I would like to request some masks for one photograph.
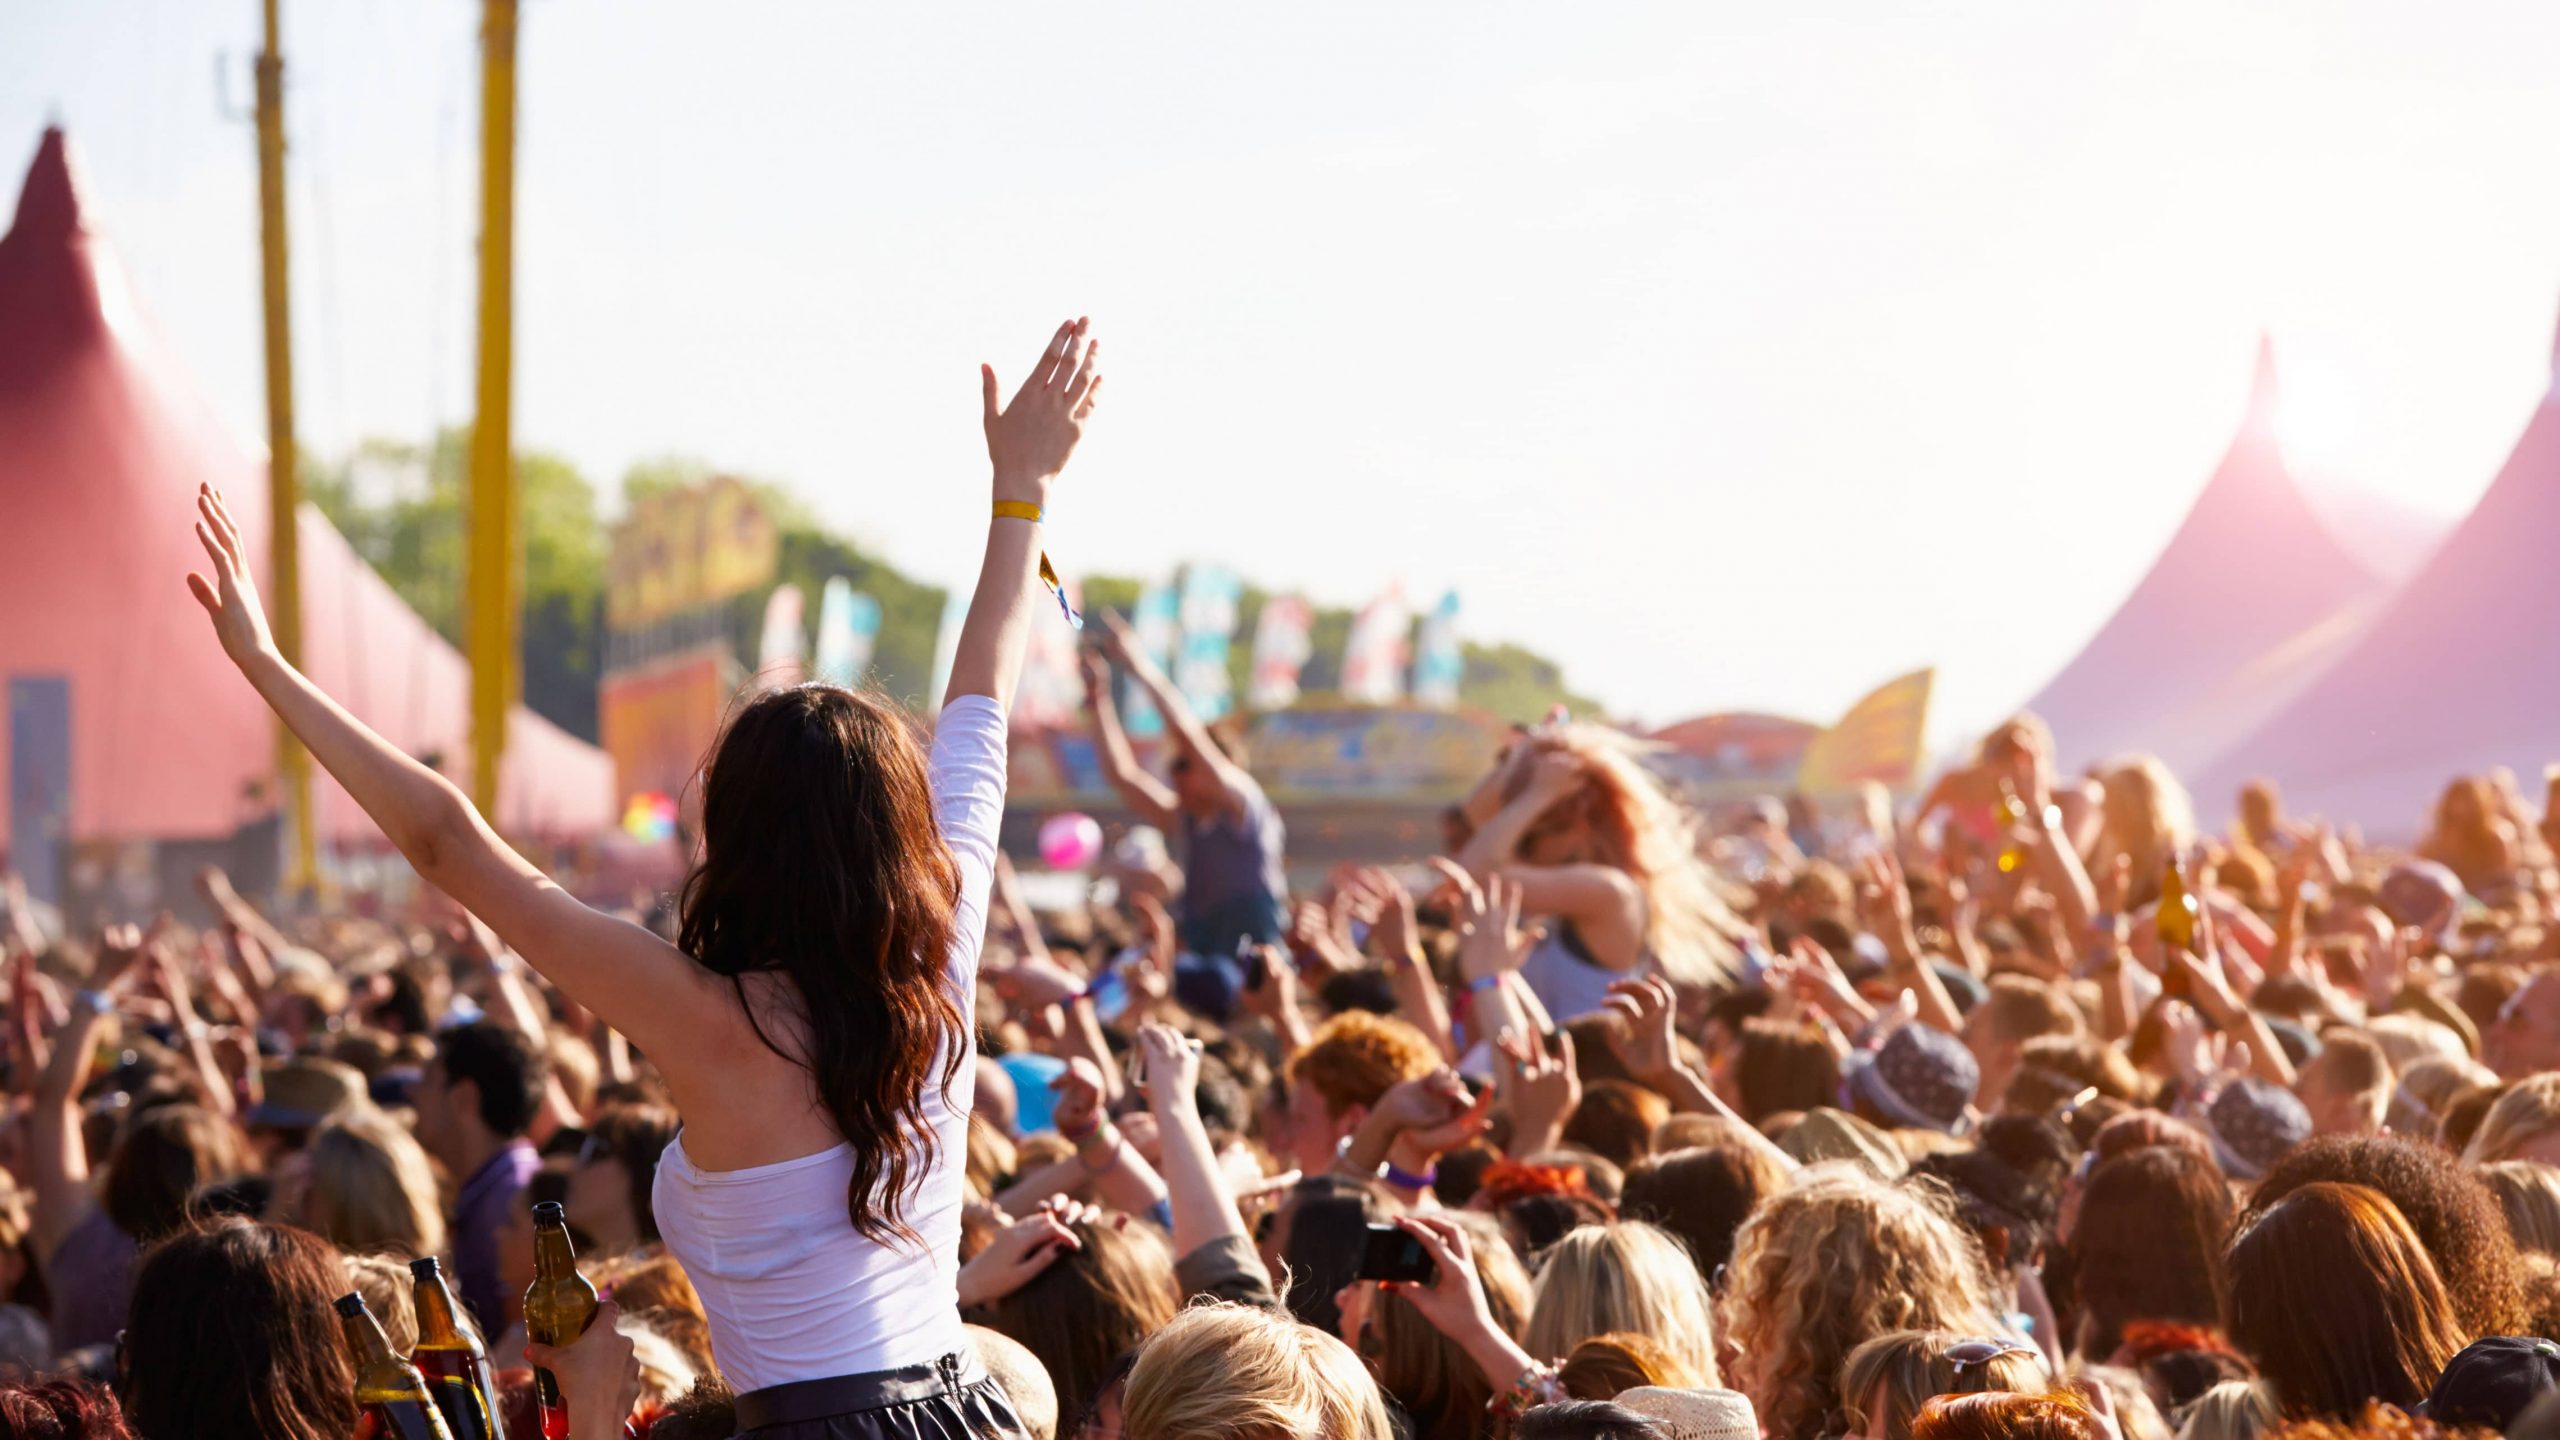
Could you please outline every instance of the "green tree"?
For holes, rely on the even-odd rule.
[[[444,638],[460,646],[463,638],[468,429],[453,426],[427,447],[374,438],[334,466],[304,460],[304,491],[395,592]],[[591,486],[570,462],[552,453],[519,452],[515,464],[523,558],[520,625],[524,702],[537,713],[589,741],[597,735],[596,690],[602,663],[602,602],[607,544]],[[370,495],[366,479],[388,476],[387,493]]]

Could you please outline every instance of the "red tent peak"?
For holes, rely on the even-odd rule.
[[[11,235],[29,240],[39,237],[63,239],[85,228],[78,182],[63,131],[57,126],[47,126],[22,187]]]

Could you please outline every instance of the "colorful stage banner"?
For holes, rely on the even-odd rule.
[[[606,676],[599,685],[600,744],[612,758],[621,796],[658,795],[683,799],[717,735],[739,683],[738,668],[723,645],[698,650]]]
[[[648,495],[634,502],[625,518],[613,527],[608,562],[606,626],[617,631],[634,631],[753,590],[772,579],[779,556],[779,531],[747,485],[724,476],[696,486]]]
[[[1202,721],[1216,721],[1234,710],[1234,700],[1228,662],[1241,588],[1240,578],[1219,565],[1193,564],[1186,569],[1179,600],[1180,641],[1173,676],[1177,689]]]
[[[1345,699],[1358,703],[1388,705],[1402,700],[1412,614],[1399,585],[1392,585],[1357,614],[1349,631],[1342,666],[1341,692]]]
[[[1447,591],[1431,612],[1423,620],[1417,640],[1412,682],[1413,699],[1422,706],[1435,709],[1452,709],[1457,705],[1463,676],[1463,655],[1456,628],[1461,603],[1456,590]]]
[[[1312,607],[1302,595],[1273,596],[1263,604],[1257,621],[1247,695],[1247,706],[1258,711],[1286,709],[1298,700],[1301,671],[1311,654]]]
[[[1079,632],[1056,606],[1044,605],[1035,609],[1011,722],[1014,729],[1047,730],[1074,727],[1079,721],[1084,701],[1084,687],[1077,660]],[[1063,587],[1067,603],[1081,614],[1083,605],[1079,582],[1065,581]]]
[[[850,688],[856,686],[870,662],[882,620],[882,609],[873,597],[853,591],[845,576],[829,577],[822,591],[815,646],[815,677],[822,682]]]
[[[776,689],[800,684],[807,651],[804,630],[804,606],[802,593],[796,584],[786,583],[777,586],[768,597],[761,627],[755,681],[761,688]]]
[[[1170,583],[1154,583],[1143,590],[1129,619],[1141,651],[1160,667],[1170,665],[1179,636],[1179,595]],[[1163,718],[1145,692],[1124,677],[1120,710],[1126,733],[1135,738],[1149,738],[1163,734]]]

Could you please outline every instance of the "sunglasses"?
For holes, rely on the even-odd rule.
[[[2011,1340],[1992,1338],[1968,1338],[1950,1343],[1939,1352],[1938,1358],[1948,1364],[1954,1374],[1955,1388],[1947,1393],[1956,1394],[1977,1393],[1989,1388],[1988,1368],[1992,1362],[2009,1355],[2034,1355],[2039,1353],[2029,1347]]]

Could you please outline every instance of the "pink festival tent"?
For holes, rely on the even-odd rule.
[[[2416,835],[2441,789],[2454,775],[2512,766],[2530,790],[2541,767],[2560,760],[2560,566],[2553,553],[2560,536],[2560,344],[2555,344],[2554,379],[2504,465],[2475,508],[2334,666],[2244,738],[2202,777],[2197,793],[2211,814],[2227,812],[2237,785],[2262,774],[2280,781],[2290,809],[2360,823],[2381,836]]]
[[[2274,424],[2278,394],[2271,346],[2263,340],[2241,430],[2180,527],[2139,584],[2080,653],[2026,705],[2052,725],[2063,766],[2073,770],[2131,751],[2157,754],[2184,776],[2210,763],[2320,675],[2378,612],[2390,585],[2342,546],[2308,503],[2281,455]]]
[[[221,654],[182,577],[204,560],[190,529],[193,493],[201,481],[221,486],[246,533],[254,569],[267,578],[266,466],[225,431],[144,320],[116,257],[84,220],[79,189],[61,132],[48,129],[28,174],[10,233],[0,241],[0,673],[12,692],[12,724],[0,728],[0,768],[19,790],[61,782],[54,761],[10,754],[12,733],[30,733],[20,698],[36,686],[68,691],[68,731],[56,721],[48,745],[68,747],[68,805],[57,840],[205,841],[228,837],[274,812],[274,729],[266,709]],[[306,671],[353,711],[410,753],[466,774],[468,669],[462,657],[407,607],[314,509],[300,514]],[[511,833],[565,838],[611,826],[615,793],[609,757],[521,707],[512,712],[497,821]],[[376,833],[348,798],[322,777],[315,788],[319,833],[333,842],[364,842]],[[0,805],[0,846],[17,843]]]

